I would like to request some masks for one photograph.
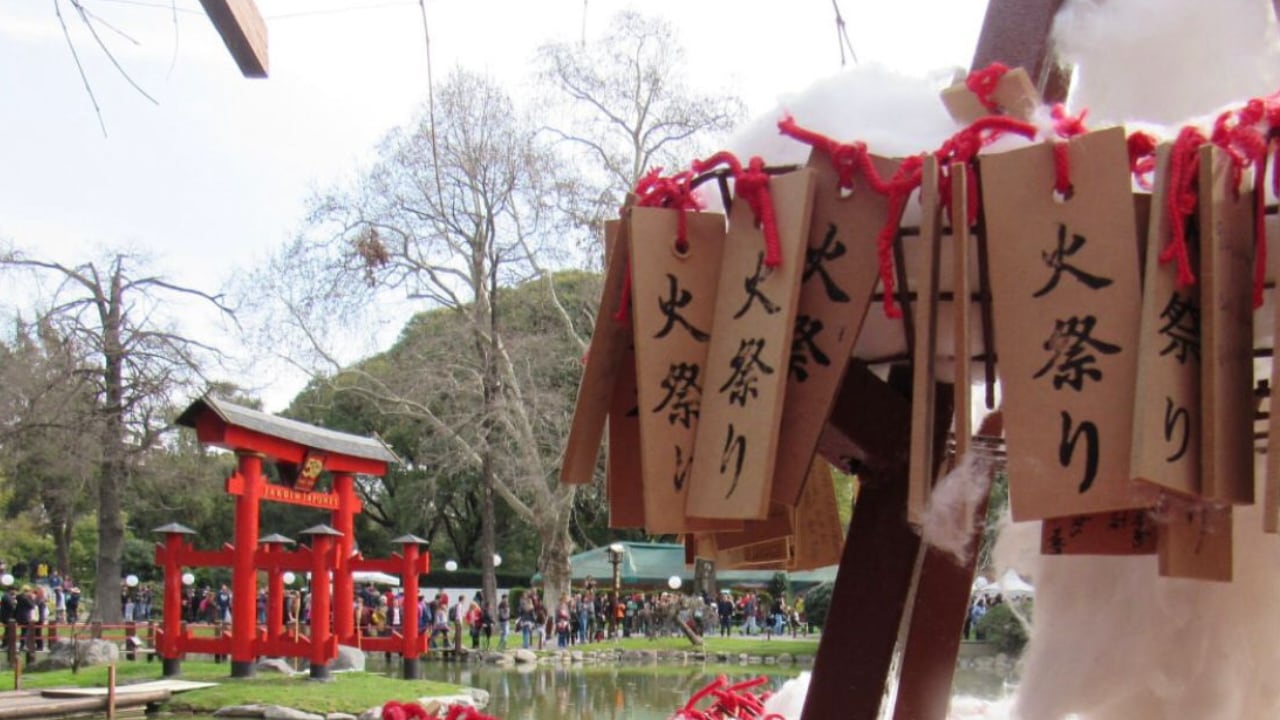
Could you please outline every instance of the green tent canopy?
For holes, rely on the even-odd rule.
[[[619,568],[620,579],[623,589],[648,588],[666,589],[671,576],[680,577],[684,587],[690,587],[694,577],[693,568],[685,565],[685,550],[682,544],[662,543],[620,542],[624,549]],[[601,546],[574,555],[570,557],[572,583],[578,586],[589,577],[593,578],[601,588],[612,585],[613,566],[610,562],[608,546]],[[769,570],[720,570],[715,574],[719,589],[766,587],[777,571]],[[786,573],[794,591],[801,592],[817,584],[835,579],[837,567],[833,565],[811,571]],[[541,575],[534,575],[534,584],[541,584]]]

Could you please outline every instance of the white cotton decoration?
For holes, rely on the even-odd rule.
[[[961,565],[967,562],[974,551],[972,539],[976,518],[983,520],[989,495],[991,471],[990,460],[970,451],[956,465],[934,488],[930,494],[923,520],[923,537],[925,542],[949,554]]]

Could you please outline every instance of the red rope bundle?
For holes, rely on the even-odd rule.
[[[682,708],[675,713],[672,720],[783,720],[780,715],[774,713],[763,715],[764,704],[770,695],[768,691],[757,694],[750,690],[767,682],[767,678],[762,676],[731,685],[724,676],[719,676],[716,680],[696,692]],[[715,699],[707,709],[698,709],[696,705],[709,698]]]
[[[985,68],[972,72],[966,77],[965,83],[967,88],[976,96],[979,101],[989,112],[996,113],[999,109],[992,96],[1000,80],[1008,71],[1008,67],[1001,63],[995,62]]]
[[[706,159],[695,161],[692,167],[695,173],[706,172],[721,164],[727,166],[734,179],[736,196],[746,201],[752,210],[756,221],[762,228],[765,245],[764,266],[771,268],[781,266],[781,248],[777,230],[775,209],[769,190],[769,176],[766,172],[764,160],[758,156],[752,157],[745,169],[732,153],[721,151]]]
[[[429,713],[419,704],[415,702],[402,703],[395,701],[387,701],[382,708],[382,720],[497,720],[497,718],[484,714],[472,707],[460,704],[451,705],[444,716],[434,713]]]

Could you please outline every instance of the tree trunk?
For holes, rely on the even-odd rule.
[[[118,434],[114,441],[108,440],[107,452],[108,458],[104,463],[102,476],[99,480],[98,540],[94,603],[92,619],[108,624],[116,624],[122,622],[121,587],[123,544],[125,532],[121,504],[121,495],[125,482],[126,466]],[[118,421],[112,420],[106,424],[111,428],[119,425]]]
[[[493,485],[494,481],[491,450],[486,448],[483,463],[482,480],[481,535],[481,548],[482,586],[483,602],[493,618],[497,618],[497,594],[494,558],[496,551],[494,494]]]
[[[557,517],[551,522],[542,525],[538,528],[543,544],[540,562],[543,579],[543,600],[548,612],[554,612],[561,597],[568,594],[571,581],[571,568],[569,559],[572,547],[572,542],[569,535],[567,517],[569,511],[565,510],[560,513],[564,518]]]

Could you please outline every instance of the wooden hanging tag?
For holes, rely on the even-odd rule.
[[[1139,509],[1044,519],[1042,524],[1041,553],[1048,555],[1146,555],[1155,554],[1157,550],[1157,537],[1156,522],[1151,518],[1149,510]]]
[[[695,450],[695,439],[707,377],[706,366],[726,231],[723,215],[710,213],[684,213],[685,239],[682,247],[678,235],[680,209],[633,208],[630,219],[633,301],[635,323],[640,435],[643,458],[644,493],[646,528],[649,534],[681,534],[692,530],[726,528],[724,523],[692,523],[683,514]]]
[[[779,569],[785,569],[785,565],[790,562],[792,550],[792,537],[784,537],[731,549],[716,549],[716,563],[718,568],[729,569],[750,569],[779,565]]]
[[[858,337],[878,279],[876,237],[889,211],[888,198],[874,191],[862,173],[855,176],[852,192],[844,195],[838,185],[838,174],[826,153],[812,152],[807,166],[814,174],[815,193],[801,288],[792,344],[771,500],[794,507],[799,500],[823,428],[829,416],[854,345]],[[891,177],[899,163],[872,155],[871,161],[881,177]]]
[[[1168,204],[1170,144],[1157,148],[1157,161],[1149,224],[1142,312],[1137,350],[1138,355],[1131,467],[1132,477],[1186,497],[1196,497],[1200,492],[1201,403],[1200,398],[1201,348],[1201,318],[1200,285],[1179,287],[1177,263],[1159,261],[1160,250],[1168,244],[1171,231]],[[1193,272],[1198,272],[1199,244],[1188,237],[1188,252]]]
[[[1037,108],[1043,104],[1040,95],[1025,69],[1018,67],[1008,70],[998,81],[991,95],[991,99],[996,105],[1001,114],[1008,115],[1028,122]],[[992,113],[966,85],[962,79],[941,92],[941,99],[951,117],[961,124],[968,124]]]
[[[603,289],[576,399],[574,413],[568,435],[560,477],[562,484],[590,484],[594,480],[605,421],[612,405],[615,384],[623,353],[631,342],[631,329],[628,324],[616,322],[614,316],[619,305],[627,271],[628,239],[620,221],[608,221],[606,225],[607,260]]]
[[[769,184],[781,249],[781,266],[771,269],[764,267],[764,238],[746,201],[733,201],[718,289],[704,397],[685,514],[702,518],[763,519],[768,513],[798,296],[800,289],[814,190],[813,172],[804,169],[771,178]]]
[[[1234,187],[1230,157],[1210,144],[1200,148],[1200,284],[1204,361],[1201,365],[1201,393],[1203,420],[1201,427],[1201,496],[1208,500],[1250,505],[1254,500],[1253,461],[1252,276],[1254,244],[1253,194]]]
[[[916,300],[913,310],[915,340],[913,344],[911,436],[909,470],[908,522],[916,526],[922,525],[924,512],[934,483],[938,466],[934,456],[935,392],[937,377],[936,368],[942,208],[938,188],[938,167],[936,158],[930,155],[924,159],[920,192],[921,211],[920,236],[922,266],[918,268],[914,285]],[[953,205],[964,216],[967,198],[952,198]],[[964,176],[963,165],[956,164],[952,171]]]
[[[620,360],[608,422],[608,445],[606,469],[606,485],[609,513],[609,527],[613,529],[644,528],[646,512],[642,469],[647,462],[641,450],[641,443],[636,376],[636,357],[634,343],[628,342]]]
[[[813,460],[799,503],[794,510],[795,519],[794,554],[789,570],[810,570],[839,563],[843,551],[844,532],[840,519],[831,466],[820,456]]]
[[[1274,347],[1280,347],[1280,297],[1273,288],[1273,314],[1270,320],[1271,332],[1273,340],[1273,354],[1270,373],[1267,426],[1266,452],[1262,515],[1263,531],[1269,533],[1280,533],[1280,400],[1276,397],[1280,389],[1280,362],[1276,362]],[[1273,243],[1268,246],[1267,258],[1270,266],[1269,276],[1273,278],[1280,274],[1276,269],[1280,262],[1280,247]],[[1277,237],[1278,231],[1268,223],[1268,238]]]
[[[980,156],[999,368],[1004,400],[1012,517],[1018,521],[1146,507],[1154,502],[1152,488],[1131,482],[1129,473],[1140,304],[1138,249],[1126,141],[1122,127],[1085,134],[1069,141],[1068,150],[1073,191],[1068,199],[1055,196],[1053,148],[1046,143],[1003,153]]]
[[[970,450],[972,434],[972,384],[970,378],[970,361],[972,354],[971,308],[970,301],[972,290],[972,265],[970,253],[972,243],[966,210],[968,201],[967,174],[960,165],[953,165],[951,170],[952,194],[951,236],[953,271],[952,281],[954,337],[954,379],[955,407],[954,414],[955,462],[959,463]]]
[[[766,519],[741,521],[742,529],[734,531],[724,531],[715,533],[717,547],[722,550],[728,550],[755,544],[793,535],[796,531],[794,524],[793,508],[777,503],[771,503]]]
[[[1162,522],[1158,526],[1158,542],[1159,574],[1163,577],[1174,577],[1231,582],[1233,573],[1233,524],[1232,507],[1228,505],[1212,506],[1204,504],[1194,504],[1171,498]]]

